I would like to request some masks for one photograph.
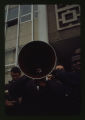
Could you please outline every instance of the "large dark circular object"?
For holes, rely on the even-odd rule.
[[[42,41],[33,41],[31,42],[30,42],[23,47],[20,52],[18,58],[18,63],[22,71],[29,77],[33,79],[39,79],[43,78],[51,72],[52,72],[55,67],[56,63],[56,54],[54,49],[53,48],[53,47],[46,43]]]

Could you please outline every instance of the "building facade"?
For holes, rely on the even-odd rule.
[[[55,49],[58,60],[57,61],[58,64],[63,64],[68,71],[70,68],[69,63],[70,65],[70,58],[73,52],[76,48],[80,47],[80,6],[76,4],[77,5],[65,5],[61,4],[57,5],[39,5],[33,4],[35,5],[7,5],[5,8],[5,83],[7,84],[10,79],[11,81],[10,72],[11,68],[14,66],[18,66],[18,55],[22,47],[29,42],[35,40],[41,40],[46,42],[52,45],[54,48]]]
[[[76,48],[80,48],[80,5],[76,4],[73,5],[69,4],[67,5],[61,4],[57,5],[48,5],[47,8],[48,16],[47,14],[48,22],[48,35],[49,43],[54,47],[56,51],[57,57],[59,59],[59,63],[64,65],[65,68],[68,72],[71,68],[71,62],[70,60],[73,53]]]

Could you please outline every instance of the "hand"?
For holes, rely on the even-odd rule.
[[[5,103],[6,106],[14,106],[14,103],[17,101],[12,101],[6,100]]]
[[[47,79],[50,80],[52,80],[53,77],[52,74],[48,74],[50,75],[47,75]]]

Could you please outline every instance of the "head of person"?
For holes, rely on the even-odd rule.
[[[75,72],[80,71],[80,48],[79,48],[77,49],[76,49],[72,57],[72,71]]]
[[[11,74],[12,80],[16,80],[20,78],[21,74],[21,70],[17,67],[13,67],[11,70]]]
[[[59,65],[56,66],[56,70],[60,70],[64,71],[64,66],[59,64]]]

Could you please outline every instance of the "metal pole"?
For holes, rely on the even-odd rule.
[[[8,11],[9,4],[8,6],[7,4],[6,9],[6,13],[5,24],[5,41],[6,39],[6,35],[7,23]]]
[[[34,14],[33,6],[32,4],[31,10],[31,14],[32,26],[32,42],[34,39],[34,19],[33,14],[34,16],[33,12]]]
[[[38,5],[38,35],[39,41],[43,41],[47,43],[49,43],[48,40],[48,28],[47,15],[46,5]]]
[[[15,62],[16,67],[18,64],[18,56],[19,44],[19,34],[20,22],[20,6],[19,4],[18,13],[18,18],[17,31],[17,38],[16,45],[16,49]]]

